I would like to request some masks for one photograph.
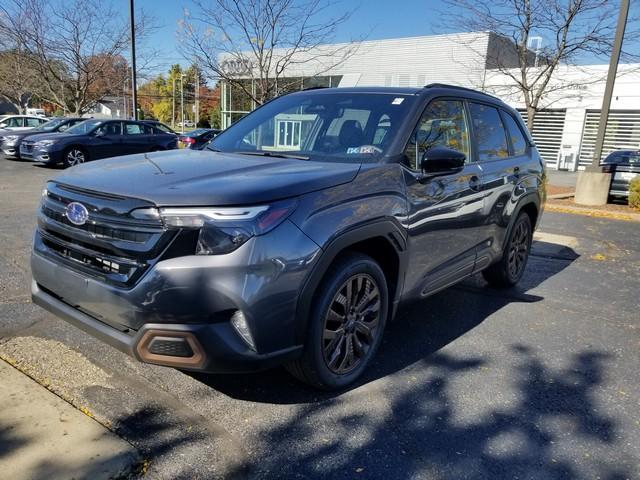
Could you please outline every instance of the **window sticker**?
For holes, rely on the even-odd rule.
[[[403,97],[397,97],[392,101],[392,105],[399,105],[403,103],[404,99]]]
[[[370,145],[363,145],[365,146],[353,147],[347,148],[346,154],[374,154],[382,152],[382,150],[377,147]]]

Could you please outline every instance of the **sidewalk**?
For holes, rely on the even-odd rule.
[[[15,480],[98,479],[125,479],[139,462],[138,453],[132,446],[51,392],[0,359],[0,477]]]

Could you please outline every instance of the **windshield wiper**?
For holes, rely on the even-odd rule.
[[[293,159],[302,160],[309,160],[309,157],[306,156],[290,154],[278,152],[264,151],[237,151],[232,153],[249,155],[258,156],[277,158]]]

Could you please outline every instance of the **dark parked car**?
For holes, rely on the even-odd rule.
[[[179,136],[179,142],[183,144],[187,148],[198,150],[200,150],[210,141],[217,135],[221,132],[221,130],[215,129],[208,129],[200,128],[202,129],[197,129]]]
[[[640,151],[626,150],[619,150],[609,154],[602,163],[604,171],[612,174],[612,178],[609,191],[609,195],[613,197],[629,197],[629,185],[631,181],[640,174]]]
[[[139,153],[143,153],[177,148],[177,136],[142,122],[114,120],[92,120],[79,123],[62,134],[41,134],[30,137],[21,143],[20,152],[21,158],[54,165],[61,163],[66,167],[72,166],[96,159]]]
[[[20,158],[20,144],[25,138],[44,133],[60,133],[81,122],[88,120],[85,118],[60,117],[52,119],[45,123],[39,127],[30,129],[5,133],[0,138],[0,148],[6,156],[11,157]]]
[[[32,293],[34,302],[141,361],[196,371],[235,372],[259,369],[284,363],[297,378],[322,389],[342,388],[359,378],[378,349],[387,322],[392,320],[401,302],[425,298],[481,270],[491,286],[508,287],[517,283],[525,271],[534,230],[542,214],[545,196],[543,163],[517,111],[492,96],[457,87],[431,85],[424,88],[351,88],[312,90],[293,93],[268,102],[224,131],[203,151],[181,150],[111,159],[70,169],[48,182],[42,198],[32,256]]]

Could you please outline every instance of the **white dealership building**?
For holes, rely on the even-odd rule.
[[[517,61],[508,55],[515,50],[506,40],[492,33],[473,33],[439,35],[367,41],[349,47],[351,53],[339,61],[325,54],[331,51],[345,52],[345,44],[328,45],[308,54],[312,60],[296,64],[285,72],[289,82],[299,88],[318,86],[344,87],[363,86],[386,86],[419,87],[432,83],[445,83],[473,88],[495,94],[524,114],[524,104],[513,80],[496,69],[496,65],[517,67]],[[572,170],[590,163],[598,124],[608,65],[583,65],[579,66],[560,66],[550,83],[547,95],[534,122],[532,133],[540,151],[549,166]],[[625,148],[640,149],[640,64],[622,64],[619,68],[615,86],[603,152]],[[249,100],[223,82],[222,87],[222,123],[224,128],[254,107]]]

